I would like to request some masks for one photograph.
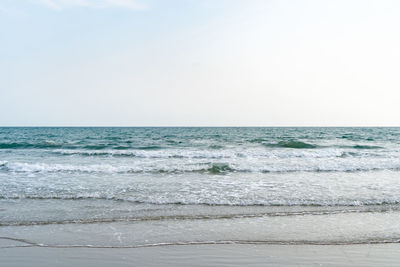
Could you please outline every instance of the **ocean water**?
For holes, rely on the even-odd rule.
[[[58,128],[0,128],[0,239],[21,242],[25,245],[48,246],[133,247],[178,244],[231,243],[304,244],[347,244],[400,242],[400,128],[123,128]]]

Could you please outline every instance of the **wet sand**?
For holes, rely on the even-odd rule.
[[[240,245],[236,244],[216,245],[195,245],[136,248],[55,248],[33,247],[16,247],[4,248],[8,245],[15,246],[16,242],[2,240],[0,252],[1,266],[113,266],[236,266],[400,266],[400,244],[374,244],[352,245]]]

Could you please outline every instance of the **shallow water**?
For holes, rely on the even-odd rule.
[[[34,244],[57,246],[119,246],[124,247],[149,245],[202,242],[206,243],[221,242],[283,244],[346,244],[398,242],[400,236],[400,128],[0,128],[0,236],[26,240]]]

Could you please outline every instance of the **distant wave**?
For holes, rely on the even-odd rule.
[[[234,169],[228,164],[220,163],[222,164],[214,163],[216,164],[212,164],[210,168],[207,168],[207,171],[213,174],[218,174],[228,172],[232,172],[236,170]]]
[[[279,141],[275,143],[267,143],[265,138],[254,138],[249,142],[260,143],[260,147],[245,147],[239,144],[231,143],[231,147],[225,144],[208,144],[198,147],[189,145],[185,146],[178,145],[176,146],[167,144],[163,145],[156,145],[152,144],[144,145],[134,145],[128,142],[114,143],[86,144],[82,142],[75,143],[47,141],[33,142],[20,142],[0,143],[0,150],[6,149],[9,150],[29,149],[43,151],[46,153],[54,153],[62,155],[101,156],[127,157],[150,158],[225,158],[244,157],[248,156],[253,157],[299,157],[336,157],[357,156],[357,154],[351,151],[376,150],[382,149],[385,147],[374,145],[358,144],[346,145],[342,144],[318,145],[297,140]],[[261,152],[263,146],[268,148]],[[366,152],[362,155],[367,156]]]
[[[23,142],[19,143],[15,142],[5,143],[0,143],[0,149],[55,149],[60,148],[73,150],[76,149],[84,149],[88,151],[93,150],[113,149],[118,150],[123,150],[127,149],[136,150],[157,150],[165,148],[161,146],[152,145],[140,146],[124,146],[122,142],[122,144],[89,144],[85,145],[77,143],[59,143],[52,141],[40,141],[42,142],[34,143]]]
[[[93,150],[85,150],[79,149],[75,150],[67,149],[57,149],[52,151],[52,153],[64,155],[94,156],[103,156],[122,157],[145,158],[183,158],[204,159],[229,158],[239,156],[235,153],[223,151],[219,152],[218,151],[202,150],[193,151],[185,150],[161,150],[161,151],[157,148],[148,149],[137,150],[127,149],[122,149]]]
[[[0,149],[30,149],[34,148],[39,149],[56,148],[60,148],[64,146],[62,144],[58,144],[52,141],[44,141],[46,142],[34,143],[29,143],[25,142],[19,143],[14,142],[8,143],[0,143]]]
[[[161,167],[157,168],[145,167],[119,166],[115,166],[107,164],[83,165],[60,164],[30,163],[16,163],[0,162],[0,170],[12,172],[24,172],[31,173],[40,172],[44,173],[55,172],[73,172],[96,173],[146,173],[144,172],[153,173],[172,173],[195,172],[201,173],[206,172],[213,174],[221,174],[229,172],[245,171],[247,170],[240,170],[232,168],[229,164],[219,163],[194,166],[181,166],[181,168],[175,167]]]
[[[0,162],[0,170],[12,172],[40,173],[63,172],[72,172],[95,173],[173,173],[196,172],[202,173],[203,172],[207,172],[213,174],[220,174],[228,172],[243,171],[248,171],[231,168],[228,164],[219,163],[193,166],[168,167],[168,166],[163,167],[129,166],[115,166],[108,164],[79,165],[65,164],[28,163],[18,163]]]
[[[391,160],[366,162],[355,159],[351,161],[329,162],[317,162],[313,164],[305,161],[295,163],[262,165],[258,164],[252,166],[251,163],[240,165],[227,162],[202,162],[191,164],[182,163],[178,164],[168,163],[160,165],[143,165],[139,164],[127,165],[97,164],[86,165],[64,164],[56,163],[52,164],[44,163],[5,162],[0,162],[0,171],[20,173],[53,173],[60,172],[71,173],[75,172],[88,173],[103,173],[107,174],[120,173],[191,173],[225,174],[230,173],[278,173],[301,172],[358,172],[387,170],[396,171],[400,171],[400,161],[395,159]]]
[[[362,140],[369,141],[375,141],[375,139],[371,137],[361,136],[359,135],[345,134],[339,137],[336,138],[347,139],[353,141],[358,141]]]
[[[224,159],[247,158],[256,158],[260,159],[267,158],[332,158],[355,157],[384,157],[388,155],[387,153],[375,153],[371,151],[350,151],[347,149],[331,147],[333,148],[315,149],[309,149],[299,150],[295,149],[291,150],[281,149],[265,150],[261,149],[235,150],[224,149],[200,150],[181,149],[147,150],[137,150],[127,149],[119,150],[115,149],[95,150],[73,149],[56,149],[51,151],[52,154],[67,155],[74,155],[88,157],[121,157],[144,158],[149,158],[180,159]]]
[[[250,139],[249,142],[252,143],[262,143],[268,141],[267,139],[263,138],[252,138],[254,139]]]
[[[380,149],[384,148],[379,146],[363,145],[357,145],[353,146],[353,148],[358,149]]]
[[[105,144],[103,145],[87,145],[82,147],[83,149],[92,150],[112,149],[119,150],[124,150],[128,149],[137,150],[159,150],[164,148],[161,146],[152,145],[144,146],[128,146],[111,144]],[[81,147],[76,147],[76,149],[79,149]]]
[[[300,141],[292,140],[288,141],[280,141],[277,143],[273,143],[265,144],[266,146],[275,147],[289,148],[300,149],[307,149],[316,148],[319,146]]]
[[[85,149],[91,150],[95,150],[104,149],[108,147],[107,145],[86,145],[82,147]]]

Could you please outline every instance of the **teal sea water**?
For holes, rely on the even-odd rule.
[[[319,243],[363,243],[398,242],[400,238],[400,128],[65,128],[0,128],[0,237],[27,240],[36,244],[98,246],[137,246],[162,244],[214,242]],[[33,235],[42,231],[59,237],[55,239],[49,234]]]

